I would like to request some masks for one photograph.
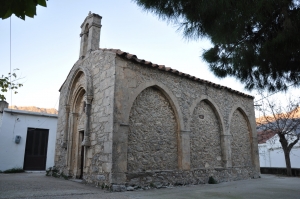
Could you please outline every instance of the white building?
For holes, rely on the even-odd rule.
[[[258,147],[259,151],[260,167],[269,167],[284,168],[286,167],[284,153],[282,149],[281,144],[279,141],[278,135],[274,134],[270,136],[259,141]],[[294,168],[300,168],[300,142],[298,142],[293,148],[290,153],[291,167]],[[259,138],[259,134],[258,132],[258,136]]]
[[[50,167],[54,166],[54,160],[55,146],[57,123],[57,115],[17,110],[12,109],[8,109],[8,103],[4,101],[0,101],[0,170],[2,171],[14,168],[22,168],[25,170],[44,170]]]

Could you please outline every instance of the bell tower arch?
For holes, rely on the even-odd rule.
[[[80,33],[81,40],[80,49],[80,53],[79,57],[82,58],[87,54],[85,53],[95,50],[97,50],[99,47],[100,38],[101,22],[102,17],[100,15],[89,12],[88,16],[85,19],[81,26],[81,35]]]

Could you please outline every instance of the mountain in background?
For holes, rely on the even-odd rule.
[[[21,110],[35,112],[45,113],[52,114],[58,114],[58,111],[56,109],[52,108],[41,108],[33,106],[26,106],[22,107],[14,106],[9,106],[9,109]]]

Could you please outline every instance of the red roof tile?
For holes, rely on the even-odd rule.
[[[274,131],[269,130],[267,131],[263,131],[257,132],[258,145],[259,144],[267,143],[265,142],[270,139],[276,135],[276,132]]]
[[[119,56],[128,60],[142,64],[149,67],[158,68],[158,70],[162,70],[164,71],[171,72],[180,76],[188,78],[201,83],[207,84],[214,87],[221,89],[225,89],[229,91],[230,92],[234,93],[247,97],[254,99],[254,97],[250,95],[234,90],[228,87],[223,86],[215,83],[192,76],[188,74],[186,74],[175,69],[173,69],[169,67],[165,67],[164,65],[159,65],[151,63],[153,62],[142,60],[144,59],[138,59],[136,55],[130,54],[126,52],[124,52],[119,49],[110,49],[104,48],[100,50],[113,52],[115,53]]]

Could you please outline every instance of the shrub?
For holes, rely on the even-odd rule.
[[[3,173],[21,173],[26,172],[22,169],[24,168],[14,168],[10,169],[3,171]]]
[[[60,171],[58,170],[54,167],[51,167],[47,169],[46,172],[46,176],[50,176],[58,178],[65,178],[63,179],[68,180],[69,178],[70,177],[66,175],[62,172],[58,172]]]
[[[217,184],[217,181],[211,176],[210,175],[208,182],[208,184]]]

